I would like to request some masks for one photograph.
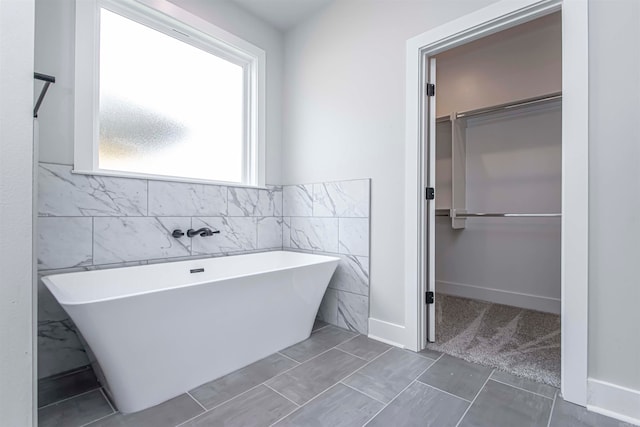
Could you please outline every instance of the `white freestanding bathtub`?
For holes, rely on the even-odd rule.
[[[119,410],[125,413],[135,412],[155,405],[258,360],[309,337],[320,302],[339,260],[334,257],[280,251],[252,254],[45,276],[43,282],[74,321],[95,355],[106,380],[105,386]]]

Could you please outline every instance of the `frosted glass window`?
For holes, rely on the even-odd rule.
[[[105,9],[101,9],[100,23],[99,142],[98,167],[105,170],[242,183],[246,178],[248,162],[245,129],[245,68],[235,63]]]

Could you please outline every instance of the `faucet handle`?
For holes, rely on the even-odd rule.
[[[183,234],[186,234],[179,229],[174,229],[172,233],[172,237],[176,238],[180,238],[181,237],[185,235]]]

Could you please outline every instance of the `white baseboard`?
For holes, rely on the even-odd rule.
[[[401,348],[405,348],[404,344],[401,343],[405,340],[405,326],[388,322],[373,318],[369,318],[369,329],[368,337],[381,342]]]
[[[587,409],[594,412],[626,422],[640,426],[640,391],[631,389],[595,379],[588,378],[587,383],[588,396],[587,397]]]
[[[436,280],[436,292],[441,292],[449,295],[481,300],[501,304],[557,314],[561,314],[561,300],[559,299],[539,296],[497,289],[481,287],[472,285]]]

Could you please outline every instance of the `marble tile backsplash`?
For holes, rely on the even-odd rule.
[[[202,255],[222,255],[260,250],[282,248],[281,234],[282,188],[274,187],[267,190],[210,185],[71,174],[71,165],[39,164],[39,188],[38,263],[39,269],[54,269]],[[174,238],[170,235],[173,229],[199,228],[204,226],[220,229],[222,233],[206,238]]]
[[[41,163],[39,167],[38,217],[38,265],[39,275],[154,263],[280,249],[335,255],[342,258],[323,300],[318,316],[327,322],[363,333],[367,332],[369,305],[369,239],[370,183],[369,179],[277,187],[261,189],[72,174],[72,166]],[[39,377],[43,378],[90,364],[72,322],[40,281],[38,315]],[[202,227],[220,230],[220,234],[201,238],[172,238],[171,233],[176,227],[185,231]]]
[[[365,334],[368,330],[369,307],[370,187],[371,183],[369,179],[286,186],[283,187],[282,241],[284,249],[340,256],[341,261],[329,284],[317,316],[329,323]]]

